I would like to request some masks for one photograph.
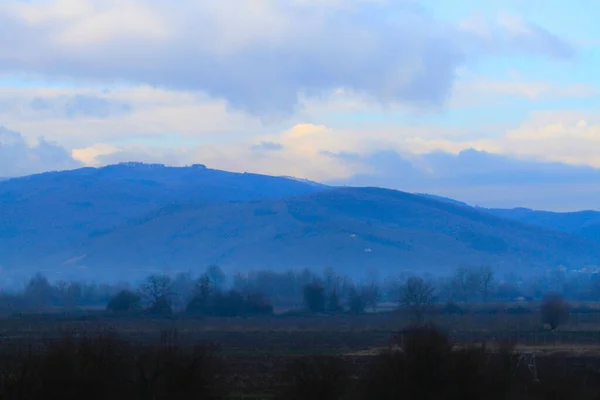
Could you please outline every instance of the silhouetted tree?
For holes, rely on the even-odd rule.
[[[206,276],[208,277],[210,284],[213,289],[218,291],[222,290],[226,280],[226,277],[220,266],[216,265],[212,265],[207,268],[206,272]]]
[[[410,310],[419,324],[422,322],[424,315],[428,308],[430,308],[434,301],[434,287],[421,278],[419,277],[412,277],[407,280],[401,291],[401,304]]]
[[[110,299],[107,305],[107,310],[118,313],[121,312],[130,312],[136,310],[140,308],[140,303],[141,299],[138,294],[128,290],[122,290]]]
[[[352,314],[363,314],[367,305],[367,301],[365,295],[364,297],[363,288],[351,288],[348,298],[348,306]]]
[[[366,306],[370,306],[374,312],[375,311],[379,302],[381,293],[380,288],[376,281],[371,281],[370,283],[363,287],[362,294],[366,302]]]
[[[454,292],[450,299],[458,299],[467,302],[472,299],[475,294],[480,291],[481,285],[481,277],[477,270],[469,267],[459,267],[456,271],[451,283],[453,292]]]
[[[245,312],[248,314],[269,315],[273,314],[273,307],[263,293],[251,293],[246,296]]]
[[[561,295],[553,293],[545,296],[542,302],[540,311],[541,311],[542,322],[548,324],[552,330],[556,330],[560,324],[564,323],[568,319],[570,310],[568,305]]]
[[[207,315],[212,313],[213,306],[212,301],[216,292],[212,285],[208,274],[204,274],[197,279],[192,298],[191,298],[186,307],[186,312],[196,314],[205,314]]]
[[[40,273],[38,273],[30,279],[25,288],[24,293],[24,297],[26,302],[37,308],[41,308],[50,305],[52,298],[52,288],[47,278]]]
[[[317,283],[312,283],[304,286],[303,295],[305,305],[308,310],[313,313],[321,313],[325,311],[326,300],[325,295],[325,291],[324,287]]]
[[[487,302],[488,298],[494,278],[494,273],[491,267],[487,266],[484,266],[479,269],[479,284],[483,302]]]
[[[146,280],[139,288],[141,294],[149,303],[148,311],[155,313],[171,313],[171,308],[170,298],[173,294],[172,287],[172,281],[170,277],[166,275],[151,275]]]
[[[343,310],[340,302],[340,298],[337,292],[337,291],[334,290],[328,294],[326,308],[327,312],[332,313],[337,313]]]
[[[213,315],[221,317],[234,317],[243,315],[245,310],[245,300],[242,294],[238,292],[232,290],[225,293],[217,293],[214,300],[213,304],[214,304],[212,312]]]
[[[195,285],[196,283],[192,276],[191,272],[183,272],[177,274],[174,279],[172,286],[172,290],[174,294],[174,303],[180,306],[186,305],[194,294]]]

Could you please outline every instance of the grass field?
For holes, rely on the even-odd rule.
[[[370,363],[379,350],[389,348],[393,336],[411,323],[410,319],[401,312],[384,312],[355,316],[345,315],[333,316],[226,318],[171,318],[113,317],[98,311],[85,314],[22,315],[0,319],[0,349],[12,349],[42,346],[65,335],[91,336],[108,331],[130,343],[143,346],[157,343],[164,331],[177,332],[177,342],[185,347],[200,343],[212,345],[227,366],[228,387],[233,388],[237,398],[269,398],[275,382],[291,360],[301,356],[314,355],[339,355],[359,369]],[[535,314],[511,315],[434,315],[428,321],[447,331],[452,341],[459,346],[479,345],[485,342],[490,349],[500,340],[514,342],[516,353],[534,354],[540,359],[547,357],[567,357],[569,364],[600,365],[600,317],[595,314],[576,314],[556,332],[551,332],[542,326],[539,316]]]

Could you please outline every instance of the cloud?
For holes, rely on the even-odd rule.
[[[480,15],[473,15],[462,21],[459,25],[460,30],[473,35],[473,39],[470,43],[480,52],[500,52],[518,49],[528,53],[541,54],[562,60],[572,59],[576,54],[576,49],[574,45],[536,24],[525,20],[517,15],[501,14],[491,18]]]
[[[97,143],[123,144],[123,142],[141,144],[161,141],[169,147],[177,143],[191,145],[207,137],[222,138],[233,136],[239,138],[263,132],[264,128],[258,119],[230,109],[224,101],[209,98],[205,95],[180,91],[171,91],[145,86],[112,88],[107,90],[93,88],[59,88],[39,86],[22,87],[6,85],[0,88],[0,121],[30,139],[43,136],[70,148],[85,148]]]
[[[71,153],[73,158],[81,162],[86,165],[93,166],[102,165],[103,157],[108,156],[112,154],[122,152],[118,147],[106,144],[99,143],[86,148],[78,149],[73,149]],[[104,164],[110,164],[110,159],[104,159]]]
[[[285,147],[283,145],[279,143],[263,141],[258,144],[253,145],[251,148],[256,151],[274,151],[281,150]]]
[[[300,95],[317,96],[341,88],[355,91],[384,104],[404,103],[424,107],[440,107],[446,102],[455,80],[456,70],[470,60],[491,53],[522,52],[560,58],[572,57],[575,50],[559,38],[533,24],[511,17],[501,17],[483,33],[467,23],[459,26],[439,20],[413,2],[369,1],[310,1],[264,0],[179,1],[175,7],[172,3],[155,0],[39,0],[27,2],[8,0],[0,4],[0,66],[6,72],[18,71],[51,79],[75,79],[152,85],[180,90],[203,91],[214,97],[225,99],[230,106],[261,116],[289,114],[295,110]]]
[[[71,96],[59,96],[51,98],[35,97],[29,105],[29,109],[37,114],[35,117],[46,116],[44,117],[66,118],[70,119],[79,118],[93,118],[104,119],[113,116],[129,113],[132,109],[129,105],[111,101],[107,99],[87,94],[78,94]]]
[[[573,165],[590,166],[600,167],[600,121],[597,110],[580,111],[555,110],[551,111],[539,111],[534,113],[526,120],[517,127],[510,129],[499,137],[479,140],[475,143],[477,147],[496,153],[509,154],[522,157],[530,157],[545,161],[557,161]]]
[[[19,133],[0,127],[0,176],[5,177],[13,177],[26,175],[43,172],[50,170],[60,170],[76,168],[82,166],[80,162],[73,159],[69,153],[63,148],[56,144],[40,138],[36,145],[29,145]]]
[[[370,173],[360,173],[346,178],[331,180],[331,184],[358,186],[379,186],[414,192],[431,193],[455,198],[477,205],[493,207],[514,207],[518,206],[565,211],[570,210],[597,209],[597,202],[600,198],[600,169],[558,163],[540,162],[533,160],[522,160],[511,157],[468,149],[457,154],[453,154],[439,151],[421,155],[409,154],[402,154],[392,151],[384,151],[362,156],[360,162],[368,167]],[[357,162],[355,157],[352,162]]]
[[[242,172],[246,171],[274,175],[286,175],[339,185],[372,186],[387,187],[405,191],[430,193],[447,196],[482,206],[508,207],[521,206],[544,209],[569,210],[596,208],[600,197],[600,169],[586,166],[544,161],[531,157],[506,155],[467,148],[453,153],[437,149],[414,151],[409,148],[410,140],[404,140],[403,145],[378,145],[369,134],[345,142],[341,140],[348,132],[307,124],[302,124],[272,136],[280,141],[269,141],[258,138],[248,142],[218,144],[214,143],[174,147],[127,144],[117,146],[99,143],[86,147],[72,150],[72,155],[59,145],[40,139],[36,145],[28,145],[20,134],[6,130],[0,131],[0,176],[12,176],[40,172],[45,170],[75,168],[84,164],[95,166],[131,161],[139,161],[179,166],[201,163],[213,168]]]
[[[598,96],[600,92],[594,85],[580,83],[570,84],[557,84],[552,82],[540,81],[529,81],[516,79],[510,80],[493,80],[480,77],[460,79],[455,85],[453,95],[449,103],[449,107],[454,108],[469,106],[488,106],[495,103],[504,102],[505,105],[511,100],[517,98],[526,99],[532,101],[536,101],[549,99],[582,98],[592,98]]]

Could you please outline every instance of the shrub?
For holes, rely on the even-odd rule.
[[[122,290],[110,299],[107,305],[107,310],[113,312],[117,313],[124,312],[130,312],[139,309],[141,300],[139,295],[131,291],[127,290]]]
[[[215,296],[214,303],[214,307],[211,314],[216,316],[223,317],[234,317],[243,315],[245,310],[245,300],[242,294],[238,292],[232,290],[224,294],[219,293]]]
[[[26,355],[21,354],[21,360],[11,366],[12,372],[7,374],[3,371],[0,397],[10,399],[78,399],[102,400],[109,398],[123,399],[132,397],[134,388],[130,378],[130,353],[127,344],[117,339],[112,335],[106,334],[78,339],[72,334],[63,334],[59,340],[48,343],[41,351],[30,350]]]
[[[188,303],[186,307],[186,312],[191,314],[206,315],[210,314],[212,309],[211,300],[212,299],[203,293],[198,293],[192,297]]]
[[[169,316],[173,314],[172,306],[169,299],[166,297],[159,297],[151,304],[147,307],[145,311],[147,314],[159,316]]]
[[[200,399],[224,399],[224,387],[220,378],[224,376],[222,365],[215,356],[213,349],[206,346],[199,346],[189,349],[179,345],[177,332],[172,330],[162,331],[159,345],[140,355],[136,360],[138,381],[139,397],[144,399],[171,400],[199,398]]]
[[[272,306],[262,293],[254,293],[248,295],[246,299],[245,310],[246,313],[252,315],[272,315],[274,311]]]

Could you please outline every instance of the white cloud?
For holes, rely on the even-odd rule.
[[[230,109],[225,101],[187,92],[169,91],[146,86],[136,87],[122,87],[110,90],[27,87],[0,87],[0,119],[3,124],[19,131],[28,138],[43,136],[57,141],[70,148],[83,148],[97,143],[118,142],[139,143],[162,140],[166,146],[171,146],[178,138],[185,143],[193,144],[204,138],[224,139],[228,136],[242,137],[262,132],[264,128],[258,119]]]
[[[163,86],[183,90],[201,91],[226,100],[230,105],[262,116],[293,112],[301,93],[312,95],[326,93],[341,87],[367,96],[384,104],[403,103],[435,108],[446,101],[453,85],[457,69],[471,58],[487,53],[521,51],[558,57],[572,57],[572,49],[567,43],[538,27],[519,20],[502,19],[494,24],[492,38],[488,40],[475,31],[438,20],[413,2],[371,1],[343,1],[235,0],[207,1],[181,0],[175,3],[156,0],[35,0],[27,2],[8,0],[0,4],[0,66],[5,71],[19,71],[49,78],[67,78],[108,82],[121,81]]]
[[[480,141],[480,146],[490,151],[520,156],[533,157],[542,160],[558,161],[574,165],[587,165],[600,167],[600,121],[596,113],[590,112],[586,113],[567,111],[548,111],[535,113],[530,120],[526,121],[518,127],[510,130],[503,136],[497,139],[484,140]]]
[[[78,149],[73,149],[71,152],[74,159],[79,161],[86,165],[91,166],[96,166],[100,165],[98,158],[104,156],[110,155],[122,151],[120,148],[111,145],[99,143],[86,148]]]

